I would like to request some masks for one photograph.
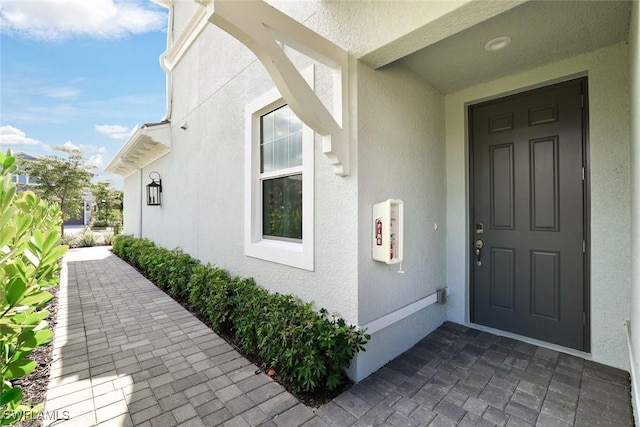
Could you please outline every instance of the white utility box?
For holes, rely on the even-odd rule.
[[[390,199],[373,205],[373,234],[372,257],[375,261],[384,262],[388,264],[394,264],[402,262],[403,256],[403,201],[395,199]]]

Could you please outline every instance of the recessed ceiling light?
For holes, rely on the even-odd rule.
[[[483,46],[486,51],[496,51],[500,50],[504,48],[510,44],[512,39],[507,36],[500,36],[502,37],[497,37],[490,40]]]

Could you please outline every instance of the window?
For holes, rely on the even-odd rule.
[[[313,134],[284,102],[275,88],[247,106],[246,164],[245,173],[245,255],[308,270],[313,270],[313,213]]]
[[[262,191],[262,232],[263,238],[274,238],[302,240],[302,197],[303,193],[302,162],[302,123],[286,105],[264,115],[260,117],[261,127],[260,141],[261,161],[261,172],[260,176]]]

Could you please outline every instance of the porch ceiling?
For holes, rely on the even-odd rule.
[[[451,93],[477,84],[520,72],[565,58],[614,44],[627,39],[631,1],[529,1],[470,28],[426,47],[398,61],[423,77],[443,93]],[[502,50],[491,52],[484,51],[485,42],[500,36],[508,36],[512,38],[511,44]]]

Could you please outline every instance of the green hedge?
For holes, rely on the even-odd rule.
[[[155,245],[151,240],[121,235],[114,238],[113,249],[114,253],[143,272],[149,279],[176,299],[188,304],[190,308],[207,320],[215,331],[232,337],[244,350],[257,356],[276,370],[279,376],[292,392],[306,392],[324,388],[333,389],[343,382],[343,373],[356,353],[364,350],[364,346],[370,338],[365,332],[347,324],[343,319],[332,316],[324,309],[314,311],[311,303],[303,303],[292,295],[272,294],[260,287],[251,279],[230,276],[225,270],[209,265],[204,265],[178,249],[169,250]]]

